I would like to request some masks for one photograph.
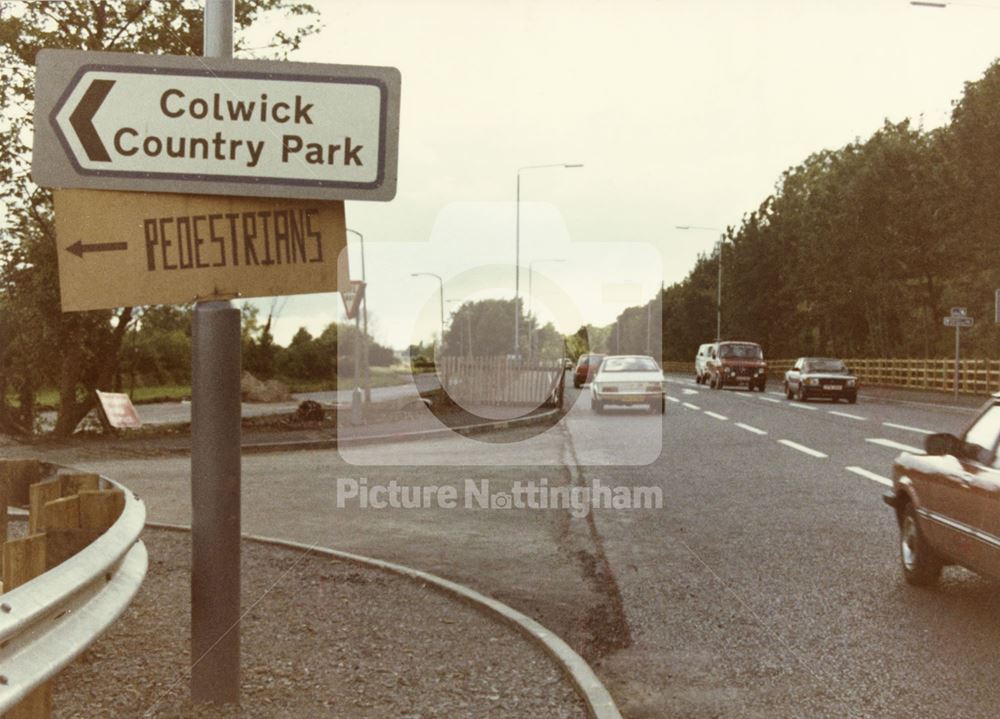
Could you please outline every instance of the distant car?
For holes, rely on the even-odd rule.
[[[904,579],[912,585],[930,585],[937,581],[943,566],[956,564],[1000,580],[1000,463],[997,458],[997,447],[1000,436],[1000,394],[994,394],[959,437],[948,434],[931,434],[924,439],[925,454],[901,453],[895,460],[892,473],[892,491],[882,499],[894,509],[899,530],[899,555]]]
[[[573,383],[575,388],[579,388],[588,383],[597,371],[605,355],[599,354],[584,354],[579,357],[575,367]]]
[[[649,411],[663,413],[665,409],[664,382],[662,370],[652,357],[640,355],[606,356],[591,383],[591,409],[600,413],[607,405],[647,405]]]
[[[727,386],[745,386],[751,391],[755,389],[764,392],[767,380],[767,365],[764,359],[762,349],[758,343],[744,341],[721,341],[713,344],[706,364],[709,385],[713,389],[721,389]]]
[[[708,379],[708,375],[707,362],[710,357],[712,348],[714,347],[714,343],[706,343],[699,346],[695,359],[695,365],[696,383],[701,384],[705,383]]]
[[[805,401],[811,398],[823,397],[828,398],[835,402],[841,399],[845,399],[852,404],[856,402],[858,389],[858,378],[851,374],[842,360],[833,358],[813,357],[802,357],[797,360],[792,368],[785,373],[784,390],[787,398]]]

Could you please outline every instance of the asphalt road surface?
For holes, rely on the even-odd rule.
[[[513,430],[484,442],[449,436],[425,442],[361,447],[346,460],[333,451],[244,456],[244,529],[375,555],[432,571],[488,592],[548,624],[592,661],[627,717],[985,717],[1000,704],[1000,585],[951,567],[936,590],[915,589],[903,584],[897,564],[897,534],[891,510],[880,501],[894,456],[907,447],[918,448],[929,431],[958,431],[974,414],[969,408],[861,397],[856,405],[788,402],[773,386],[765,393],[703,388],[686,377],[669,378],[666,416],[626,410],[594,414],[585,388],[562,423],[544,432]],[[580,517],[565,509],[482,509],[478,508],[364,509],[351,502],[338,508],[334,492],[338,478],[375,485],[452,486],[459,493],[467,480],[489,479],[491,490],[507,491],[525,480],[571,486],[659,487],[663,498],[662,509],[599,509]],[[189,467],[186,459],[137,459],[51,454],[51,458],[102,470],[146,496],[152,520],[185,521],[189,514]]]

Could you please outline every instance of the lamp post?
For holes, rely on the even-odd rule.
[[[533,260],[529,262],[528,306],[528,318],[529,322],[528,333],[528,353],[529,359],[533,357],[533,330],[534,324],[532,321],[532,303],[533,265],[538,263],[549,262],[553,263],[558,262],[563,262],[563,258],[546,258]]]
[[[364,400],[366,404],[371,404],[371,388],[369,358],[367,303],[368,291],[366,280],[364,242],[364,237],[362,233],[347,227],[346,231],[354,234],[360,239],[361,258],[362,280],[364,284],[364,291],[362,297],[362,318],[363,326],[362,347],[363,356],[362,361],[364,377]]]
[[[528,170],[559,168],[571,169],[584,167],[582,163],[557,163],[541,165],[524,166],[517,169],[516,197],[515,257],[515,287],[514,310],[514,343],[513,352],[516,357],[519,353],[519,273],[520,251],[520,199],[521,173]]]
[[[711,231],[719,233],[719,239],[716,243],[718,258],[717,302],[717,324],[716,341],[721,340],[722,300],[722,247],[726,241],[725,232],[718,228],[713,227],[682,225],[677,225],[675,229],[688,230],[696,230]]]
[[[423,272],[411,273],[411,277],[426,276],[430,276],[436,278],[439,283],[440,293],[439,297],[440,311],[440,347],[439,351],[443,351],[444,339],[444,305],[443,280],[441,276],[435,273]]]

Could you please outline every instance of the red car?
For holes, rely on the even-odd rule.
[[[959,437],[948,434],[934,434],[925,438],[925,454],[916,455],[904,452],[894,462],[892,491],[883,500],[894,509],[900,532],[899,541],[900,558],[904,579],[913,585],[930,585],[937,581],[943,567],[950,564],[960,565],[979,573],[1000,579],[1000,464],[997,454],[1000,437],[1000,392],[991,398]]]
[[[602,354],[585,354],[580,356],[575,366],[573,383],[575,388],[579,388],[588,383],[597,372],[605,356]]]
[[[721,389],[726,386],[744,386],[751,390],[757,389],[762,392],[765,390],[767,379],[767,367],[761,347],[757,343],[742,341],[721,341],[712,345],[706,365],[708,380],[712,389]]]

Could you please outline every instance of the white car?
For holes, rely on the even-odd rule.
[[[598,372],[591,381],[591,409],[600,413],[607,405],[622,405],[626,406],[647,405],[650,411],[663,413],[665,409],[664,380],[662,370],[651,356],[635,355],[605,357]]]

